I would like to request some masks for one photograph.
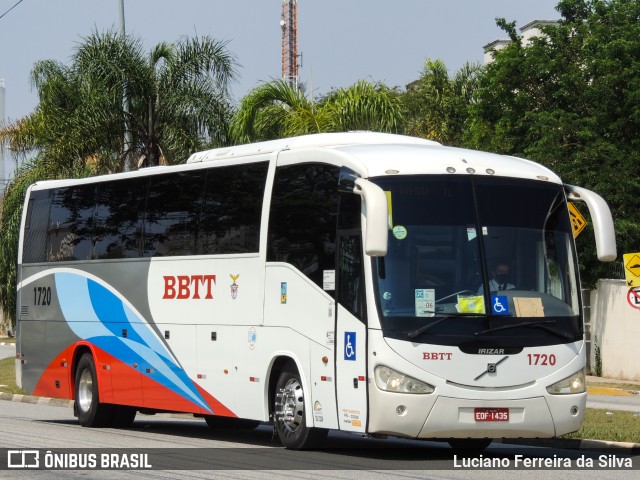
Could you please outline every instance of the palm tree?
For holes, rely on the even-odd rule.
[[[183,162],[195,150],[227,144],[229,140],[229,125],[231,110],[228,87],[236,74],[236,62],[223,43],[208,37],[181,40],[174,44],[161,43],[145,55],[139,40],[109,32],[89,36],[76,50],[69,66],[50,60],[36,62],[32,74],[32,82],[38,92],[39,102],[34,112],[0,130],[0,141],[7,141],[15,152],[24,156],[33,153],[33,157],[7,188],[0,207],[0,306],[10,318],[14,318],[15,302],[17,240],[25,189],[36,180],[75,177],[123,170],[126,158],[132,158],[135,165],[142,166]],[[125,124],[130,125],[131,143],[124,145]],[[123,110],[123,97],[126,93],[130,107],[129,112]]]
[[[468,117],[468,109],[471,104],[480,71],[480,66],[467,63],[450,79],[446,65],[440,60],[433,61],[427,58],[421,77],[409,85],[403,96],[406,122],[406,130],[408,134],[430,139],[449,144],[462,145],[464,136],[465,122]]]
[[[228,128],[231,112],[229,85],[236,75],[236,62],[223,43],[209,37],[182,39],[174,44],[161,43],[145,54],[138,39],[123,37],[111,31],[104,34],[93,33],[75,50],[70,67],[51,60],[36,62],[32,74],[32,82],[38,91],[40,102],[32,114],[8,126],[0,135],[9,141],[13,149],[22,153],[36,151],[66,167],[73,163],[89,161],[98,172],[123,170],[125,158],[133,158],[141,166],[183,162],[194,150],[227,144],[229,140]],[[131,143],[124,146],[124,125],[130,125]],[[124,94],[130,106],[129,113],[123,110]]]
[[[355,130],[369,130],[387,132],[397,132],[402,120],[400,98],[398,92],[381,84],[361,81],[346,89],[339,89],[330,93],[316,103],[284,80],[274,80],[251,91],[243,100],[232,121],[232,135],[236,143],[243,143],[313,133]]]

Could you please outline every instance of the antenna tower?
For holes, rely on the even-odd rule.
[[[282,76],[293,88],[298,89],[298,66],[297,27],[297,0],[282,0],[282,14],[280,23],[282,30]]]

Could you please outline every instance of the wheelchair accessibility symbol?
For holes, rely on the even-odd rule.
[[[344,360],[351,361],[356,361],[356,332],[345,332],[344,341]]]
[[[492,313],[498,315],[510,315],[509,310],[508,297],[505,295],[493,295],[491,298],[492,309]]]

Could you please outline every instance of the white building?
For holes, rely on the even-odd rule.
[[[553,26],[558,25],[558,20],[535,20],[528,23],[520,28],[521,36],[521,42],[523,46],[528,46],[534,37],[540,37],[544,34],[540,28],[547,26]],[[485,65],[492,62],[494,52],[502,49],[511,43],[511,39],[498,39],[489,43],[483,47],[484,51],[484,63]]]

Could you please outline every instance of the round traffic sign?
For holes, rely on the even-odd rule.
[[[640,309],[640,287],[634,287],[630,288],[627,294],[627,300],[630,306],[636,309]]]

